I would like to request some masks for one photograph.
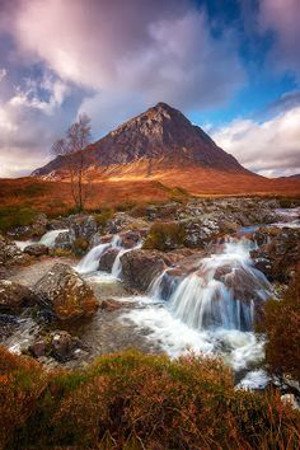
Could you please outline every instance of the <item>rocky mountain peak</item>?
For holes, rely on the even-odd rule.
[[[148,110],[122,124],[103,138],[90,145],[85,151],[89,152],[93,165],[98,167],[121,166],[142,161],[151,161],[151,165],[158,169],[162,167],[166,169],[176,166],[180,167],[197,166],[236,172],[246,172],[234,157],[228,154],[220,148],[216,144],[200,127],[194,125],[178,110],[163,102],[159,102]],[[60,169],[65,161],[58,158],[35,173],[41,176]]]

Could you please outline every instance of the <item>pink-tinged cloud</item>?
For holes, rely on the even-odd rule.
[[[270,177],[284,175],[291,175],[300,172],[300,106],[297,106],[274,117],[261,123],[251,120],[235,120],[232,123],[213,132],[212,137],[223,149],[232,154],[246,167],[251,170]]]
[[[43,61],[62,78],[82,86],[100,91],[134,92],[143,98],[145,104],[152,104],[162,99],[180,108],[206,106],[225,102],[229,97],[245,80],[244,72],[239,61],[236,40],[230,31],[225,32],[222,40],[213,38],[204,12],[195,9],[191,0],[151,0],[113,0],[92,1],[72,0],[24,0],[16,15],[13,26],[14,35],[18,42],[22,55],[27,52],[28,57],[37,58]],[[224,77],[224,73],[230,73],[231,77]]]

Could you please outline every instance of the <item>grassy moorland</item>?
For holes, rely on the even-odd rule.
[[[13,355],[0,348],[0,417],[0,441],[3,449],[75,448],[80,449],[184,449],[188,450],[220,448],[225,449],[299,449],[300,413],[281,402],[279,395],[271,390],[263,393],[235,390],[231,373],[219,360],[188,357],[173,361],[163,356],[151,356],[132,351],[100,357],[85,370],[69,372],[57,371],[46,371],[33,360]]]
[[[223,173],[199,169],[191,170],[182,172],[174,171],[159,173],[152,177],[126,175],[126,176],[115,175],[105,178],[96,178],[90,185],[86,208],[91,211],[97,211],[107,208],[122,209],[150,203],[165,202],[170,200],[185,201],[192,196],[198,197],[251,196],[279,197],[283,199],[300,198],[300,181],[282,180],[268,180],[259,176],[230,175]],[[72,213],[74,203],[71,195],[70,184],[66,181],[46,181],[36,178],[29,177],[14,180],[10,179],[0,179],[0,229],[5,230],[18,225],[25,225],[31,222],[37,213],[44,212],[50,217]]]

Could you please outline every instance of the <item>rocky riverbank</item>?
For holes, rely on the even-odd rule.
[[[46,364],[62,364],[71,367],[84,364],[98,355],[133,346],[147,352],[166,351],[175,356],[189,348],[195,351],[222,354],[238,370],[254,366],[263,356],[263,345],[252,332],[253,321],[259,319],[263,303],[275,291],[280,292],[293,276],[299,257],[299,233],[296,210],[292,211],[293,217],[279,208],[277,200],[235,198],[214,200],[192,200],[185,204],[173,202],[167,204],[128,208],[124,211],[115,212],[103,210],[95,214],[83,214],[49,220],[43,215],[31,226],[10,230],[8,235],[0,239],[0,259],[2,299],[1,304],[2,343],[15,351],[28,353]],[[198,304],[203,308],[200,319]],[[32,301],[28,303],[28,291]],[[24,245],[20,240],[26,238]]]

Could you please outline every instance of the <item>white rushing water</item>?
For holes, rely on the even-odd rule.
[[[39,242],[41,244],[45,245],[50,248],[53,248],[55,244],[56,238],[60,235],[58,234],[64,233],[70,231],[67,229],[61,229],[57,230],[53,230],[48,232],[42,236]]]
[[[77,271],[82,274],[94,274],[94,279],[97,275],[94,273],[98,272],[98,276],[101,280],[105,281],[112,280],[122,280],[122,265],[121,258],[124,254],[142,247],[140,242],[135,246],[129,249],[125,249],[122,245],[122,240],[119,235],[114,235],[110,243],[101,244],[91,249],[88,253],[79,263],[76,267]],[[99,265],[101,258],[109,249],[116,249],[118,252],[113,264],[111,271],[110,277],[104,272],[99,271]]]
[[[91,249],[83,258],[76,267],[77,271],[82,274],[87,274],[97,272],[99,267],[99,264],[101,257],[108,249],[113,248],[120,249],[120,237],[116,234],[109,243],[100,244]]]
[[[253,244],[244,238],[240,240],[229,240],[214,254],[207,258],[200,259],[197,269],[191,274],[175,280],[165,270],[152,284],[148,296],[137,298],[139,307],[130,311],[123,316],[124,320],[133,321],[138,327],[145,328],[149,331],[148,338],[157,342],[170,356],[175,357],[189,351],[205,354],[220,354],[236,370],[244,369],[251,363],[257,362],[263,358],[263,341],[259,341],[252,329],[255,312],[254,304],[263,302],[270,296],[271,287],[264,275],[253,267],[249,253]]]

